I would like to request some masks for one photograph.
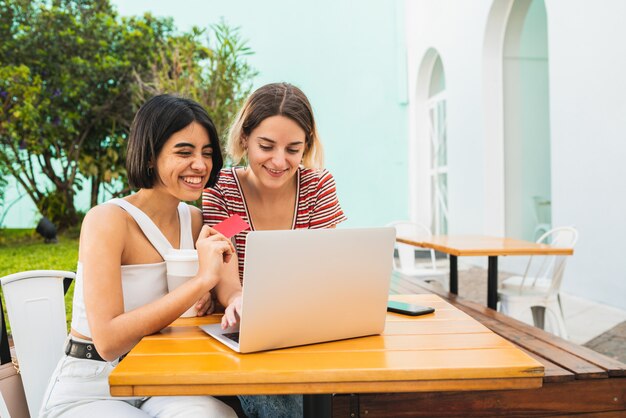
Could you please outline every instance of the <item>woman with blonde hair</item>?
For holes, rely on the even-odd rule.
[[[237,166],[222,170],[218,182],[203,192],[203,217],[206,224],[212,226],[233,215],[239,215],[250,224],[252,230],[276,230],[333,228],[346,219],[337,198],[335,182],[331,174],[323,167],[323,152],[311,106],[306,96],[299,88],[287,83],[273,83],[261,87],[249,96],[236,118],[229,132],[227,151],[234,164],[244,162],[246,166]],[[290,417],[302,415],[302,395],[277,395],[273,396],[239,396],[241,403],[248,417]],[[243,285],[243,271],[247,230],[234,236],[239,277]]]
[[[215,186],[205,189],[203,196],[203,210],[204,222],[211,226],[237,213],[250,224],[252,230],[275,230],[332,228],[346,219],[338,201],[334,179],[328,170],[323,169],[323,149],[317,130],[311,106],[307,98],[299,88],[287,83],[274,83],[263,86],[251,94],[238,114],[230,130],[227,147],[228,155],[236,165],[243,161],[246,165],[223,169]],[[243,266],[245,255],[245,241],[248,230],[235,235],[235,241],[239,266],[239,277],[243,282]]]

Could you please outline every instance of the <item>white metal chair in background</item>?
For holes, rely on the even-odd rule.
[[[444,289],[448,290],[449,286],[448,273],[437,268],[434,249],[422,248],[398,242],[394,244],[398,254],[398,260],[393,260],[394,270],[406,276],[414,277],[426,281],[436,281],[441,284]],[[430,229],[422,224],[410,221],[396,221],[386,224],[395,228],[397,236],[407,237],[418,241],[428,239],[432,236]],[[416,266],[416,251],[429,252],[430,262],[423,262]]]
[[[46,270],[32,270],[13,274],[0,278],[14,344],[29,410],[31,418],[38,416],[48,382],[58,361],[62,357],[64,344],[67,334],[66,315],[64,299],[64,278],[75,279],[75,273],[66,271]]]
[[[535,326],[543,329],[545,325],[546,311],[550,313],[552,318],[556,323],[556,333],[563,338],[568,338],[560,295],[560,288],[562,284],[564,271],[568,256],[551,255],[553,256],[538,256],[530,258],[523,276],[514,276],[504,280],[498,292],[500,303],[500,311],[510,316],[519,318],[530,308]],[[574,227],[559,227],[546,232],[536,241],[558,247],[574,248],[579,235]]]

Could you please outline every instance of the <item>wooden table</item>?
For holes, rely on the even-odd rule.
[[[587,348],[563,339],[486,307],[445,291],[424,281],[416,281],[399,273],[394,273],[391,282],[390,294],[424,293],[436,294],[530,355],[544,365],[543,387],[526,390],[502,390],[484,391],[389,393],[363,393],[356,395],[333,395],[333,413],[337,416],[371,418],[396,417],[431,418],[468,417],[479,418],[530,417],[626,417],[626,365]]]
[[[458,295],[458,256],[488,256],[488,285],[487,306],[495,310],[497,306],[497,292],[498,256],[519,255],[531,256],[536,255],[573,255],[573,248],[556,247],[545,244],[540,244],[516,239],[474,235],[449,235],[445,236],[433,236],[426,240],[416,240],[409,237],[396,237],[398,242],[425,248],[429,248],[449,254],[450,266],[450,292]]]
[[[435,307],[436,313],[419,317],[411,317],[388,313],[384,335],[366,337],[250,354],[238,354],[217,342],[200,330],[196,325],[220,321],[217,315],[200,318],[181,318],[160,333],[145,337],[112,372],[109,379],[112,396],[275,394],[305,394],[305,414],[312,416],[331,416],[331,398],[329,393],[472,391],[499,389],[525,389],[541,387],[545,368],[541,364],[466,314],[436,295],[396,295],[391,298]]]

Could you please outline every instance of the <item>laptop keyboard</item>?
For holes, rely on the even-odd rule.
[[[221,334],[225,337],[229,339],[238,343],[239,343],[239,332],[235,332],[231,333],[227,333]]]

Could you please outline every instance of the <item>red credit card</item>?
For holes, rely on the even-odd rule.
[[[213,226],[213,228],[219,232],[227,238],[230,238],[235,235],[245,230],[250,228],[250,226],[242,217],[238,215],[234,215]]]

